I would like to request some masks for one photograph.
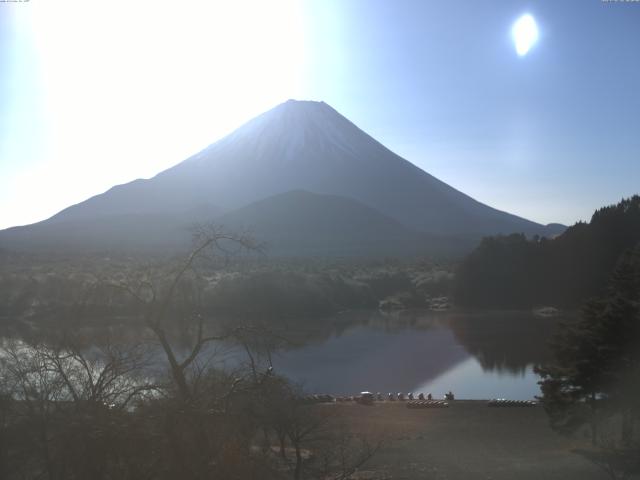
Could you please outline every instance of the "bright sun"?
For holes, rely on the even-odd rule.
[[[38,104],[43,154],[29,159],[19,184],[36,185],[42,195],[34,196],[29,208],[34,219],[54,212],[43,212],[41,198],[57,197],[62,205],[73,203],[117,184],[141,177],[149,177],[194,153],[255,115],[287,99],[302,96],[305,76],[305,12],[298,0],[182,0],[176,1],[138,0],[131,2],[89,2],[82,0],[30,2],[29,8],[16,9],[16,23],[22,32],[24,56],[20,64],[34,65],[32,102]]]
[[[516,52],[520,56],[525,56],[537,41],[539,34],[537,25],[534,18],[530,14],[525,14],[518,19],[514,24],[512,28],[512,35],[514,40]]]

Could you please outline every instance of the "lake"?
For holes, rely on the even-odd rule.
[[[450,390],[460,399],[479,399],[502,398],[525,400],[540,394],[533,366],[551,360],[548,343],[560,318],[540,318],[529,312],[459,312],[405,311],[386,313],[376,311],[351,311],[325,318],[291,319],[287,322],[275,321],[282,335],[294,340],[294,344],[272,354],[274,371],[301,385],[306,392],[339,395],[353,395],[365,390],[376,392],[432,393],[435,398],[440,398]],[[155,340],[145,328],[110,327],[109,334],[115,341],[124,344],[150,344],[155,366],[165,369],[165,357]],[[216,344],[207,349],[216,359],[217,365],[232,368],[247,360],[243,349],[227,344]],[[175,335],[172,341],[179,352],[187,356],[189,340]],[[89,330],[85,336],[88,348],[100,330]]]
[[[458,399],[478,399],[505,398],[525,400],[540,394],[537,377],[533,372],[533,365],[550,360],[548,342],[554,331],[557,319],[539,318],[528,312],[403,312],[388,316],[376,311],[347,313],[332,319],[333,328],[322,337],[299,347],[286,350],[275,355],[273,362],[275,371],[299,382],[308,393],[328,393],[338,395],[354,394],[361,391],[431,393],[438,399],[451,389]]]

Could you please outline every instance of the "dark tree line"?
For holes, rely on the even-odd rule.
[[[541,376],[542,402],[549,414],[552,426],[561,432],[572,433],[586,426],[590,429],[592,444],[601,450],[590,455],[616,479],[632,473],[640,473],[640,367],[640,244],[622,255],[602,295],[589,301],[584,305],[581,318],[571,323],[564,324],[554,343],[555,360],[552,364],[536,369]]]
[[[535,237],[530,240],[521,234],[485,238],[476,250],[467,257],[459,267],[456,276],[455,294],[456,302],[462,305],[486,307],[526,307],[544,305],[578,306],[585,300],[601,292],[620,255],[640,242],[640,196],[636,195],[617,204],[596,210],[589,223],[577,223],[558,237],[553,239]]]
[[[317,324],[319,319],[348,309],[377,308],[379,303],[392,299],[410,308],[428,306],[430,299],[448,295],[452,275],[447,268],[424,262],[418,264],[406,262],[341,264],[309,260],[309,266],[303,260],[289,261],[245,255],[224,261],[199,263],[199,276],[183,278],[180,292],[176,292],[172,316],[182,317],[178,309],[189,308],[190,295],[198,292],[201,312],[214,318],[260,318],[282,327],[286,324],[304,326],[303,322]],[[143,324],[143,305],[123,289],[114,289],[112,284],[144,275],[154,277],[165,275],[172,259],[156,257],[110,258],[95,257],[71,258],[67,261],[29,259],[22,263],[15,259],[4,263],[0,260],[0,328],[23,332],[31,325],[56,328],[77,316],[78,307],[82,308],[83,324],[99,327],[120,325],[131,327]]]

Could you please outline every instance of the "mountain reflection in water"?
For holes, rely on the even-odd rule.
[[[519,399],[530,399],[539,393],[536,376],[532,370],[533,365],[549,359],[548,341],[558,320],[539,318],[524,312],[443,313],[427,312],[403,312],[389,317],[378,312],[358,313],[357,319],[352,321],[349,314],[336,318],[336,329],[309,344],[282,352],[274,357],[274,366],[277,371],[301,383],[307,391],[317,393],[351,394],[364,390],[387,392],[430,392],[440,398],[447,390],[453,390],[459,398],[484,398],[501,397]]]
[[[274,319],[265,322],[270,328],[293,341],[289,347],[272,355],[274,370],[301,384],[308,393],[323,393],[347,395],[366,390],[377,392],[429,392],[439,398],[450,389],[460,398],[493,398],[530,399],[539,393],[537,376],[532,372],[532,366],[550,360],[548,342],[559,319],[539,318],[527,312],[457,312],[403,311],[389,314],[363,310],[346,312],[328,318]],[[82,329],[75,333],[88,350],[106,339],[125,345],[148,344],[153,358],[153,370],[163,371],[165,359],[155,339],[145,327],[121,326]],[[225,343],[216,343],[202,353],[214,357],[219,366],[231,368],[247,361],[244,349]],[[177,329],[170,334],[172,344],[185,355],[189,352],[189,345],[192,340],[190,333]],[[47,333],[27,334],[8,335],[0,335],[0,340],[18,336],[30,343],[47,339]],[[238,324],[238,320],[227,319],[232,324]]]

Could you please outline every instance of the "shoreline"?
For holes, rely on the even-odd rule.
[[[492,408],[487,405],[488,400],[453,400],[447,408],[406,408],[406,402],[376,402],[371,407],[352,403],[335,403],[328,407],[355,432],[373,441],[383,440],[383,447],[364,467],[357,478],[377,480],[392,478],[414,480],[429,478],[444,480],[489,479],[496,480],[528,479],[565,480],[598,480],[604,478],[601,470],[575,451],[589,447],[588,438],[562,436],[551,430],[546,413],[540,405],[528,408],[509,407]]]

